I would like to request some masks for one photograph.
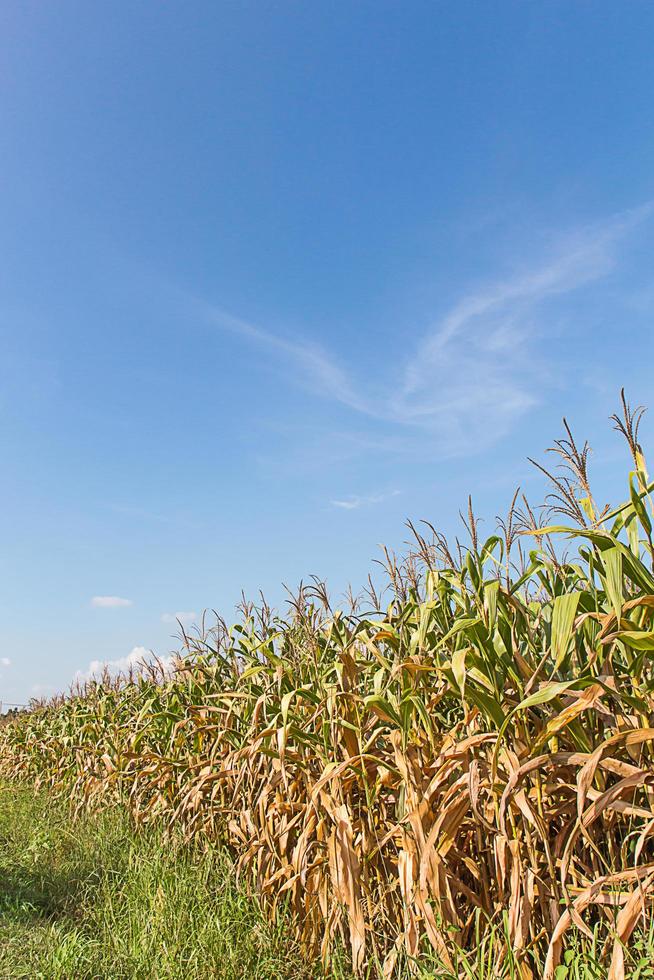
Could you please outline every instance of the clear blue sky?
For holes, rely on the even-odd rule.
[[[654,292],[654,6],[649,2],[328,2],[4,2],[0,7],[0,357],[2,577],[0,584],[0,697],[6,703],[63,687],[93,661],[120,661],[141,646],[163,655],[175,646],[173,615],[215,607],[230,617],[241,590],[281,599],[282,587],[317,572],[338,591],[362,584],[382,541],[398,547],[406,537],[403,519],[425,517],[450,530],[469,490],[489,527],[519,482],[536,498],[542,487],[526,462],[558,436],[563,413],[592,442],[599,495],[621,494],[626,465],[607,420],[623,383],[634,400],[654,405],[652,379]]]

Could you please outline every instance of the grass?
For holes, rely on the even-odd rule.
[[[1,785],[0,790],[0,978],[36,980],[75,980],[137,978],[157,980],[235,980],[247,977],[256,980],[308,980],[319,972],[303,964],[283,922],[271,927],[254,900],[244,895],[235,884],[232,865],[226,855],[215,848],[205,852],[169,839],[154,827],[135,833],[124,811],[112,810],[99,815],[84,815],[73,822],[65,805],[29,788]]]

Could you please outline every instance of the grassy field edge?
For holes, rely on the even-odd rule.
[[[155,827],[135,829],[123,808],[72,818],[66,805],[43,792],[4,782],[0,786],[0,977],[15,980],[86,980],[92,978],[156,978],[160,980],[198,980],[210,977],[226,980],[252,976],[253,980],[308,980],[320,973],[304,963],[282,919],[272,925],[263,915],[255,899],[246,895],[236,882],[232,862],[221,849],[190,846]]]

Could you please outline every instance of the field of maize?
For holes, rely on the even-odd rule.
[[[587,474],[588,446],[578,447],[569,431],[554,445],[550,495],[541,509],[518,496],[492,536],[482,540],[471,506],[465,518],[467,539],[451,545],[430,526],[412,527],[415,544],[401,560],[386,553],[387,591],[381,595],[374,585],[345,611],[334,610],[321,583],[301,588],[283,619],[265,606],[244,604],[238,626],[216,624],[188,636],[172,672],[154,668],[119,679],[105,678],[23,714],[0,728],[0,771],[5,778],[33,781],[71,799],[78,809],[126,804],[137,823],[156,821],[223,841],[232,849],[239,873],[273,915],[283,905],[308,955],[322,957],[327,969],[336,948],[347,948],[354,974],[394,977],[431,948],[447,966],[454,948],[474,945],[484,924],[504,922],[505,942],[496,955],[513,955],[520,976],[554,978],[572,932],[602,937],[606,976],[624,978],[631,935],[650,920],[654,889],[654,558],[652,490],[637,435],[641,410],[632,413],[623,397],[622,413],[614,419],[629,447],[632,461],[626,504],[610,510],[594,502]]]

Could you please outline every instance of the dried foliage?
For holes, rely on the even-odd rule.
[[[541,950],[544,977],[553,978],[570,930],[604,930],[607,971],[612,980],[624,977],[625,946],[654,898],[654,737],[652,488],[636,433],[640,416],[625,403],[619,426],[633,454],[629,501],[611,512],[598,507],[590,494],[587,445],[578,450],[569,428],[554,448],[565,468],[556,479],[544,520],[565,515],[567,526],[547,525],[527,503],[500,522],[497,533],[483,541],[470,505],[467,518],[471,546],[450,548],[440,535],[413,530],[418,546],[403,560],[386,553],[391,599],[384,610],[335,612],[321,583],[301,588],[283,619],[266,607],[244,604],[242,620],[230,630],[221,622],[197,636],[184,635],[184,651],[171,676],[155,670],[112,681],[109,677],[23,715],[0,730],[1,768],[6,775],[47,785],[82,808],[127,802],[137,822],[160,821],[230,843],[241,871],[271,912],[284,902],[306,951],[327,963],[339,943],[348,945],[354,971],[391,977],[431,947],[447,965],[453,947],[474,945],[480,920],[507,923],[506,934],[524,978],[534,976],[534,950]],[[382,604],[371,580],[367,598]],[[577,555],[564,558],[562,542]]]

